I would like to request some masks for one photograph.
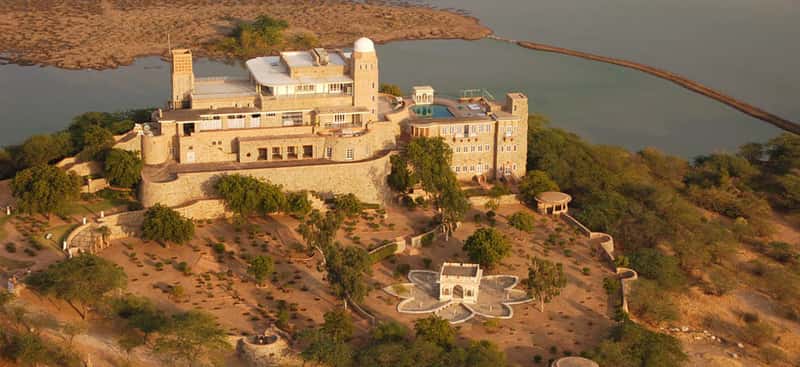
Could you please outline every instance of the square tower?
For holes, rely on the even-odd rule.
[[[172,81],[171,88],[172,86],[171,109],[181,109],[191,107],[191,95],[194,85],[194,79],[191,50],[185,49],[176,49],[171,51],[172,61],[171,77]]]
[[[377,121],[378,101],[379,75],[378,61],[373,42],[367,38],[360,38],[354,43],[354,47],[351,59],[351,71],[354,82],[353,95],[353,105],[356,107],[362,107],[369,110],[368,121]]]

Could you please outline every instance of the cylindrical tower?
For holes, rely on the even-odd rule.
[[[368,121],[377,121],[378,103],[379,75],[378,60],[373,42],[369,38],[362,37],[355,42],[351,59],[351,73],[354,81],[353,100],[354,107],[362,107],[370,110]]]

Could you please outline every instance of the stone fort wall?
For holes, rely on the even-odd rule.
[[[385,152],[377,157],[363,161],[344,163],[333,163],[235,170],[222,172],[204,172],[178,173],[176,178],[170,181],[158,182],[151,181],[144,177],[140,189],[140,197],[145,208],[159,203],[173,207],[197,200],[212,198],[217,196],[213,186],[220,175],[224,173],[249,175],[268,180],[272,183],[282,185],[285,190],[294,191],[305,190],[314,191],[324,196],[335,194],[354,193],[362,202],[375,203],[386,201],[390,194],[385,182],[390,170],[389,158],[392,152]]]

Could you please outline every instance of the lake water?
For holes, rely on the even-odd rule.
[[[721,150],[732,150],[743,142],[765,140],[779,133],[778,129],[660,79],[636,71],[565,56],[532,51],[490,39],[472,42],[454,40],[395,42],[378,47],[382,81],[398,84],[405,90],[416,84],[432,84],[439,93],[456,95],[460,89],[487,88],[500,99],[506,91],[522,91],[529,95],[531,111],[547,115],[554,125],[577,133],[593,142],[619,145],[635,150],[651,145],[685,157]],[[647,1],[597,0],[589,2],[574,0],[502,0],[498,3],[479,0],[434,0],[433,5],[467,9],[500,35],[543,42],[649,63],[686,75],[790,119],[800,120],[800,75],[793,64],[800,56],[796,35],[799,27],[788,19],[799,14],[792,1],[766,0],[694,0],[691,4],[660,0]],[[88,110],[112,111],[122,109],[163,105],[169,94],[169,67],[157,57],[145,57],[126,67],[105,71],[70,71],[47,67],[0,66],[0,109],[5,115],[0,127],[0,145],[15,144],[32,134],[55,131],[66,127],[72,116]],[[195,68],[197,75],[244,75],[240,66],[196,59]]]

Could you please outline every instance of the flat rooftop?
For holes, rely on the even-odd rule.
[[[346,75],[323,77],[309,77],[291,78],[288,67],[281,61],[281,56],[265,56],[251,59],[246,61],[246,65],[248,69],[257,82],[262,85],[271,86],[324,83],[352,83],[353,79]],[[314,60],[310,53],[306,51],[297,51],[295,52],[284,52],[282,55],[289,65],[298,67],[314,65]],[[331,52],[329,55],[330,59],[329,63],[345,65],[344,59],[337,53]]]
[[[194,88],[191,95],[195,98],[218,98],[236,96],[255,96],[256,93],[255,88],[248,79],[244,78],[212,77],[208,78],[195,78]]]
[[[479,268],[478,264],[461,264],[445,263],[442,267],[441,275],[446,276],[452,276],[473,277],[477,276]]]

